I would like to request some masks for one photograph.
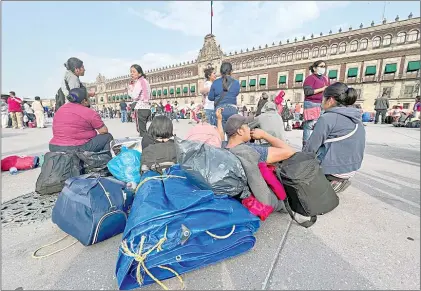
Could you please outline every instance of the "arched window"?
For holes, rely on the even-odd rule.
[[[254,61],[254,67],[260,66],[259,65],[258,58],[255,58]]]
[[[339,45],[339,53],[345,53],[346,51],[346,44],[347,43],[343,42]]]
[[[368,46],[368,39],[362,39],[360,42],[360,50],[366,50]]]
[[[372,45],[373,48],[379,48],[380,46],[381,41],[381,37],[377,36],[378,37],[373,38]]]
[[[302,51],[300,50],[296,52],[296,60],[301,60],[302,58]]]
[[[242,69],[245,69],[246,67],[246,61],[243,61],[242,64]]]
[[[265,66],[266,64],[266,59],[263,57],[261,57],[260,60],[259,64],[260,62],[260,66]]]
[[[283,53],[280,58],[280,62],[285,62],[286,60],[286,55],[287,54]]]
[[[293,57],[293,53],[291,52],[289,52],[287,56],[287,61],[292,61]]]
[[[414,30],[410,32],[409,33],[407,39],[407,41],[411,42],[413,41],[417,41],[419,38],[419,32],[418,30]]]
[[[320,48],[320,56],[326,56],[327,54],[327,48],[328,47],[324,46]]]
[[[355,40],[351,42],[350,47],[350,51],[352,52],[356,52],[358,49],[358,42],[359,41]]]
[[[315,48],[314,48],[312,52],[312,56],[313,58],[317,58],[319,55],[319,48],[317,47]]]
[[[302,58],[304,59],[308,59],[309,57],[309,50],[308,49],[304,49],[303,52]]]
[[[384,35],[383,42],[383,46],[387,46],[391,45],[392,40],[392,36],[390,35],[386,35],[385,37]]]
[[[249,60],[247,62],[247,68],[251,68],[252,64],[252,62],[253,61]]]
[[[330,54],[333,55],[337,54],[338,50],[338,46],[337,44],[333,44],[330,49]]]
[[[400,32],[399,34],[398,32],[397,38],[397,42],[398,44],[402,44],[405,43],[406,39],[406,33],[404,32]]]
[[[269,56],[267,59],[267,64],[270,65],[271,65],[272,61],[272,58]]]
[[[279,56],[275,55],[273,57],[273,64],[277,64],[278,62],[278,57]]]

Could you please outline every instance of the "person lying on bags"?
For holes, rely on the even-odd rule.
[[[355,175],[356,171],[360,169],[363,159],[365,147],[366,134],[359,109],[351,107],[356,101],[358,96],[356,90],[348,87],[345,83],[336,82],[325,89],[322,107],[325,111],[321,116],[315,125],[314,130],[303,150],[305,152],[316,154],[321,164],[322,169],[327,178],[336,192],[343,192],[350,184],[349,179]]]
[[[280,139],[275,137],[260,129],[250,130],[248,123],[250,119],[236,113],[228,119],[225,127],[225,131],[228,137],[228,142],[223,142],[222,147],[227,149],[237,156],[240,160],[246,174],[249,186],[253,194],[262,204],[272,206],[274,211],[279,211],[283,209],[284,205],[268,187],[261,174],[258,164],[262,162],[270,164],[274,164],[289,158],[295,153],[294,149]],[[250,142],[251,139],[259,140],[263,139],[272,146],[263,146],[251,143]]]
[[[88,93],[86,88],[75,88],[70,90],[69,96],[66,97],[70,102],[61,106],[54,115],[52,128],[53,132],[53,137],[48,145],[51,152],[66,152],[79,151],[98,152],[110,150],[110,143],[114,138],[108,131],[107,127],[97,112],[90,108],[90,103],[88,99]]]

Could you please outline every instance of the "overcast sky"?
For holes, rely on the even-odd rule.
[[[85,1],[63,2],[54,1],[42,2],[8,2],[2,2],[2,94],[14,89],[18,96],[31,98],[37,95],[43,98],[53,98],[58,88],[65,71],[63,64],[70,57],[76,56],[84,61],[86,74],[80,79],[85,82],[94,81],[98,73],[112,77],[128,74],[130,65],[137,63],[147,70],[165,65],[174,64],[195,59],[203,43],[204,36],[210,32],[210,1],[194,2],[93,2]],[[361,23],[368,27],[372,20],[380,24],[385,3],[386,3],[385,16],[388,21],[394,21],[396,15],[405,20],[411,11],[415,17],[419,17],[420,1],[404,2],[322,2],[317,1],[301,2],[275,2],[254,1],[220,2],[214,1],[213,31],[223,51],[228,52],[268,44],[277,43],[282,40],[322,33],[327,34],[330,29],[337,31],[341,26],[345,31],[351,26],[356,29]]]

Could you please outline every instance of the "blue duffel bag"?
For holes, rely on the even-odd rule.
[[[65,183],[65,186],[59,195],[52,211],[52,221],[62,230],[75,238],[84,245],[88,246],[105,240],[123,232],[127,219],[127,214],[133,201],[133,192],[127,191],[124,183],[112,178],[97,177],[91,178],[92,174],[88,174],[68,179]]]
[[[167,287],[161,281],[176,276],[182,283],[181,274],[200,268],[243,253],[253,248],[256,240],[254,234],[260,226],[259,218],[253,215],[236,200],[225,195],[216,195],[210,190],[201,190],[192,184],[184,172],[176,165],[165,171],[164,176],[150,170],[144,174],[137,190],[131,213],[124,232],[116,267],[116,277],[120,290],[130,290],[153,283],[157,283],[165,289]]]

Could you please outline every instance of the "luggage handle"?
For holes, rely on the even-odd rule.
[[[309,221],[299,222],[295,217],[295,215],[292,210],[290,206],[287,197],[287,199],[284,200],[285,207],[288,212],[290,216],[295,222],[304,227],[307,228],[311,227],[317,220],[317,216],[311,216]]]
[[[69,236],[68,234],[66,235],[60,239],[49,244],[42,246],[33,252],[32,257],[32,258],[37,259],[45,258],[60,252],[72,246],[78,242],[77,240],[72,243],[69,245],[63,248],[50,253],[45,255],[38,256],[37,253],[39,251],[45,248],[53,245],[63,240]]]

